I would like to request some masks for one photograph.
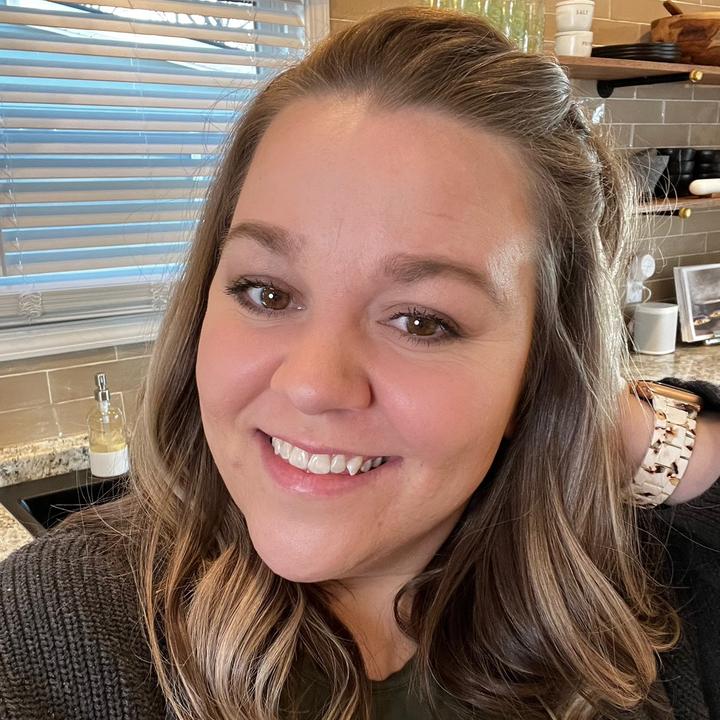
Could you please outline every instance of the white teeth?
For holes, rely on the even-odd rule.
[[[346,461],[344,455],[340,454],[341,455],[333,455],[332,460],[330,466],[330,471],[334,473],[343,473],[346,468]]]
[[[307,470],[315,474],[329,474],[331,464],[330,461],[330,456],[326,454],[313,454],[310,459],[307,465]]]
[[[297,447],[293,447],[289,459],[290,464],[299,469],[306,470],[308,465],[309,458],[309,454],[305,451]]]
[[[365,459],[361,456],[355,456],[348,459],[342,454],[331,455],[327,454],[312,454],[277,437],[272,437],[271,442],[275,453],[295,467],[316,474],[343,474],[346,470],[351,476],[361,472],[366,472],[383,464],[386,458],[378,457]]]
[[[354,475],[358,472],[363,461],[362,456],[355,456],[346,462],[347,469],[350,475]]]

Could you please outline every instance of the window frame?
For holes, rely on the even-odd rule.
[[[0,361],[23,359],[104,347],[122,345],[155,340],[163,316],[163,312],[146,312],[138,315],[121,315],[105,318],[38,324],[29,324],[0,330]],[[327,37],[330,32],[330,17],[329,0],[302,0],[304,7],[306,51],[311,51],[315,44]]]

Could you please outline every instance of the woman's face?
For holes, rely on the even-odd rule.
[[[196,372],[204,431],[215,462],[235,503],[245,516],[253,544],[263,560],[276,574],[295,581],[347,580],[393,573],[411,576],[421,571],[457,522],[467,501],[487,472],[504,435],[509,434],[529,350],[534,307],[534,231],[526,200],[526,179],[521,162],[504,141],[429,110],[375,111],[359,100],[306,99],[289,106],[269,127],[252,161],[210,291],[200,340]],[[343,468],[336,456],[390,459],[368,473],[318,474],[297,468],[273,453],[269,435],[298,447],[289,460],[299,463],[317,453],[314,469]]]

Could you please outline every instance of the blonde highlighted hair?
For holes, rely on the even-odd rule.
[[[291,102],[312,96],[363,97],[377,110],[432,109],[489,132],[517,149],[527,163],[538,230],[536,319],[515,433],[502,447],[455,528],[424,572],[401,589],[395,605],[398,624],[418,645],[412,684],[432,708],[454,718],[560,718],[570,720],[623,716],[644,704],[657,675],[657,655],[677,642],[679,621],[648,569],[658,558],[640,540],[643,518],[628,499],[632,467],[624,454],[616,411],[619,380],[628,363],[618,288],[626,268],[634,200],[633,185],[624,166],[579,110],[565,75],[553,58],[523,54],[479,17],[427,8],[398,8],[371,15],[319,44],[302,61],[270,80],[235,125],[205,204],[199,228],[155,345],[132,439],[132,473],[125,497],[75,515],[65,522],[111,528],[125,539],[136,579],[149,647],[162,691],[178,720],[275,720],[292,716],[300,690],[299,664],[310,660],[326,673],[329,684],[322,720],[370,718],[370,687],[357,646],[347,628],[330,612],[327,594],[318,585],[293,583],[273,574],[254,551],[243,516],[230,498],[204,438],[194,374],[199,334],[218,254],[256,147],[276,115]],[[402,613],[400,598],[411,599]]]

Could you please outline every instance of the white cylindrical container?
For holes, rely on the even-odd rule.
[[[633,317],[633,338],[636,352],[644,354],[655,355],[669,354],[675,351],[678,319],[678,305],[669,303],[649,302],[636,305]]]
[[[555,50],[557,55],[589,57],[592,51],[593,33],[589,31],[573,31],[571,32],[563,32],[555,34]]]
[[[591,30],[594,10],[594,0],[562,0],[556,4],[556,30],[558,33],[571,31],[587,31]]]

